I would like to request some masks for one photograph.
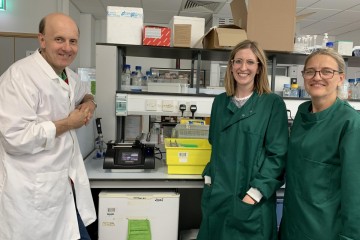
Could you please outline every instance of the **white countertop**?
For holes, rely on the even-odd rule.
[[[139,170],[120,170],[112,171],[108,169],[103,169],[103,158],[94,158],[94,153],[88,156],[85,160],[85,166],[88,176],[90,182],[91,188],[203,188],[203,179],[201,175],[179,175],[167,174],[167,167],[165,161],[155,159],[155,169]]]

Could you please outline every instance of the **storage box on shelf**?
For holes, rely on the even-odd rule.
[[[296,22],[296,0],[274,0],[270,1],[266,0],[234,0],[230,3],[233,19],[235,24],[246,30],[247,36],[249,39],[257,41],[265,50],[278,51],[292,52],[294,47],[294,41]]]
[[[247,39],[247,36],[246,31],[235,25],[222,25],[222,26],[211,28],[204,36],[202,41],[203,45],[203,48],[210,49],[231,49],[240,42]]]
[[[171,46],[182,47],[201,48],[201,44],[200,39],[204,35],[205,29],[205,18],[194,17],[178,16],[174,16],[170,21],[169,26],[172,31],[172,37]]]
[[[160,46],[165,46],[169,47],[170,46],[171,34],[171,29],[166,27],[149,25],[144,27],[143,32],[143,45]]]
[[[166,162],[168,166],[168,174],[201,174],[203,171],[207,163],[209,162],[211,153],[211,146],[207,139],[193,139],[171,138],[165,138],[164,142],[166,151]]]
[[[143,16],[143,8],[135,8],[112,6],[107,6],[107,42],[110,43],[125,44],[142,45],[142,33],[144,17]]]

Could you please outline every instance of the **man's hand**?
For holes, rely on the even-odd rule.
[[[87,108],[83,108],[82,110],[78,109],[76,109],[70,113],[69,117],[68,118],[68,124],[70,129],[76,129],[81,127],[87,123],[88,121],[89,109]]]
[[[88,109],[87,118],[85,125],[87,125],[89,121],[90,121],[94,114],[95,108],[96,110],[96,105],[94,101],[94,96],[90,94],[86,94],[83,99],[80,105],[79,105],[75,108],[81,111],[85,111],[85,109]]]
[[[87,125],[89,121],[90,121],[94,114],[94,112],[96,108],[95,104],[90,100],[89,100],[79,105],[75,108],[82,112],[85,112],[87,109],[87,114],[86,118],[85,125]]]
[[[56,136],[58,136],[70,130],[79,128],[86,124],[88,122],[89,110],[88,108],[83,108],[82,110],[76,109],[70,113],[70,114],[67,118],[60,120],[54,122],[56,129]]]

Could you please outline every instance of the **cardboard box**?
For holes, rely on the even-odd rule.
[[[234,21],[234,24],[246,30],[248,39],[257,41],[264,50],[277,51],[292,52],[294,48],[294,42],[296,23],[296,0],[247,0],[233,0],[230,4]]]
[[[166,27],[156,26],[145,26],[143,32],[143,45],[162,46],[170,46],[171,33],[171,29]]]
[[[353,48],[353,42],[349,41],[336,41],[334,47],[335,50],[340,54],[344,56],[352,56]]]
[[[171,46],[178,47],[202,48],[201,40],[204,34],[205,30],[205,18],[192,17],[178,16],[174,16],[169,23],[169,27],[171,28],[172,32]]]
[[[107,6],[107,43],[125,44],[136,45],[141,45],[142,43],[143,15],[143,8],[134,8],[111,6]]]
[[[148,221],[151,230],[144,233],[145,234],[151,233],[151,239],[156,240],[162,239],[171,240],[178,240],[179,203],[180,195],[174,192],[165,190],[159,191],[135,190],[137,191],[126,190],[128,191],[104,191],[100,192],[99,197],[98,224],[99,240],[128,240],[128,226],[133,220]]]
[[[231,49],[235,46],[240,42],[247,39],[247,36],[246,31],[235,25],[220,25],[222,26],[212,28],[207,32],[203,38],[202,42],[203,44],[203,48],[210,49]]]

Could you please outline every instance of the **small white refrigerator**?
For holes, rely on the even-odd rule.
[[[157,240],[178,240],[178,235],[179,203],[180,195],[173,191],[155,191],[137,190],[131,191],[127,190],[121,191],[103,191],[99,193],[98,224],[99,240],[129,240],[134,239]]]

